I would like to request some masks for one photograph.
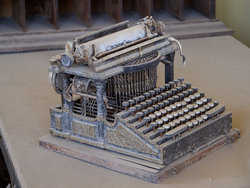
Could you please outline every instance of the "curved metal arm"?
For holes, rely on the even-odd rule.
[[[181,68],[185,67],[186,63],[186,59],[184,55],[183,56],[183,52],[182,47],[179,41],[172,37],[168,37],[168,40],[171,42],[175,42],[177,44],[180,54],[181,57],[182,55],[182,64]]]

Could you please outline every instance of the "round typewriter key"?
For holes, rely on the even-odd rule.
[[[184,114],[183,110],[179,110],[176,112],[180,115],[179,116],[185,115]]]
[[[144,102],[146,102],[148,106],[151,106],[153,102],[152,101],[151,99],[148,99]]]
[[[215,107],[216,106],[219,104],[218,101],[213,101]]]
[[[159,102],[158,104],[160,109],[164,107],[165,106],[163,102]]]
[[[213,102],[209,102],[208,104],[210,108],[213,108],[214,107],[214,103]]]
[[[130,106],[129,111],[133,113],[132,114],[134,117],[136,110],[136,108],[135,107],[131,107]]]
[[[199,107],[201,108],[198,108],[202,114],[203,113],[206,111],[204,107]]]
[[[190,104],[186,106],[189,110],[190,112],[193,108],[193,105],[191,104]]]
[[[203,98],[205,97],[201,98],[201,99],[203,102],[203,104],[206,104],[208,102],[207,98]]]
[[[181,103],[183,108],[184,107],[187,105],[186,101],[182,101]]]
[[[158,127],[161,127],[163,125],[163,121],[161,119],[157,119],[156,122],[158,125]]]
[[[156,95],[160,93],[161,92],[160,88],[154,88],[154,90],[156,93]]]
[[[129,105],[129,102],[125,101],[126,102],[122,102],[122,106],[126,108],[124,109],[127,110]]]
[[[174,122],[170,122],[169,124],[171,129],[173,129],[176,125]]]
[[[177,94],[177,89],[176,88],[172,88],[171,90],[174,96],[175,95]]]
[[[168,123],[168,118],[165,116],[161,118],[164,124]]]
[[[208,118],[208,116],[204,114],[202,116],[201,114],[201,119],[202,117],[205,122]]]
[[[139,97],[134,97],[133,100],[134,100],[137,105],[140,101]]]
[[[184,113],[185,114],[189,112],[188,108],[184,108],[182,109]]]
[[[189,129],[190,131],[193,126],[192,122],[187,122],[186,124],[188,127],[188,131]]]
[[[173,96],[173,97],[176,103],[177,102],[179,101],[179,96],[177,95]]]
[[[176,101],[173,100],[175,99],[171,97],[168,99],[171,105],[172,104]]]
[[[197,98],[195,99],[200,99],[201,97],[200,93],[194,93],[194,96]]]
[[[188,121],[191,119],[191,116],[187,114],[185,115],[184,116],[187,122]]]
[[[149,92],[145,92],[144,95],[146,98],[147,100],[150,96],[150,93]]]
[[[179,80],[174,80],[176,88],[178,86],[179,82]]]
[[[181,92],[183,93],[184,97],[188,97],[189,96],[189,92],[185,91]]]
[[[160,101],[164,98],[160,95],[157,95],[156,97],[158,101]]]
[[[150,125],[148,126],[153,128],[153,131],[155,131],[155,130],[158,126],[156,122],[152,122],[149,124]]]
[[[194,104],[193,107],[195,109],[197,109],[199,107],[198,104]]]
[[[178,110],[179,109],[183,106],[182,105],[180,102],[176,102],[175,104]]]
[[[179,119],[176,119],[173,121],[177,126],[180,125],[181,121]]]
[[[200,110],[197,109],[195,110],[194,111],[197,116],[201,115],[200,114]]]
[[[198,92],[198,88],[192,88],[194,93],[197,93]]]
[[[175,106],[177,105],[173,104],[171,106],[170,104],[170,108],[173,110],[171,111],[175,111],[177,107]]]
[[[128,100],[128,101],[130,105],[130,107],[134,105],[135,103],[136,102],[132,99]]]
[[[212,101],[212,98],[207,98],[207,101],[210,102]]]
[[[161,86],[159,87],[161,92],[164,92],[165,90],[165,86]]]
[[[162,98],[165,99],[166,99],[168,95],[165,93],[161,93]]]
[[[168,106],[170,104],[169,100],[165,100],[163,101],[164,105],[164,106]]]
[[[191,102],[191,99],[189,97],[185,97],[184,100],[187,104]]]
[[[143,120],[145,122],[146,126],[148,126],[150,121],[150,118],[148,117],[144,117]]]
[[[167,119],[168,117],[169,121],[172,121],[173,119],[173,115],[171,114],[167,114]]]
[[[155,111],[154,114],[156,115],[157,119],[161,117],[161,115],[162,115],[160,111]]]
[[[191,100],[191,102],[193,102],[197,99],[196,98],[194,95],[190,95],[189,97]]]
[[[170,130],[170,125],[168,124],[164,125],[163,124],[163,128],[167,131]]]
[[[160,135],[160,137],[164,136],[165,131],[166,132],[165,128],[161,127],[157,129],[157,131]]]
[[[154,114],[149,114],[149,116],[148,116],[152,122],[153,121],[156,120],[156,115]]]
[[[204,92],[200,92],[200,96],[201,98],[205,96],[205,93]]]
[[[177,112],[173,112],[172,114],[174,118],[174,119],[178,118],[179,114]]]
[[[143,109],[147,107],[147,103],[145,102],[141,102],[140,105],[141,105]]]
[[[199,117],[196,118],[196,119],[199,123],[200,125],[203,121],[203,118]]]
[[[178,86],[177,88],[176,86],[177,92],[178,93],[180,93],[182,91],[182,87]]]
[[[187,88],[186,84],[181,84],[180,87],[181,87],[183,91],[187,89]]]
[[[155,111],[153,107],[150,107],[146,109],[150,112],[148,113],[153,113]]]
[[[184,79],[185,78],[178,78],[178,79],[181,85],[183,83]]]
[[[182,124],[186,121],[185,117],[182,116],[177,119],[179,119],[181,124]]]
[[[196,116],[195,112],[192,111],[187,114],[190,115],[192,119]]]
[[[159,105],[158,104],[154,104],[152,107],[156,110],[155,111],[159,110]]]
[[[173,95],[171,91],[168,91],[166,92],[169,98],[170,97]]]
[[[156,93],[156,91],[152,90],[149,91],[151,97],[155,95]]]
[[[170,89],[170,84],[164,84],[165,89],[168,90]]]
[[[142,112],[144,116],[147,116],[149,114],[149,110],[147,109],[143,109]]]
[[[138,111],[142,110],[142,106],[140,104],[136,104],[138,105],[135,105],[137,111]]]
[[[197,103],[200,108],[203,104],[203,101],[201,100],[197,100],[196,103],[196,105]]]
[[[197,126],[198,125],[198,121],[194,119],[194,120],[191,121],[194,126]]]
[[[144,101],[145,100],[145,96],[141,95],[139,97],[140,101]]]
[[[172,111],[172,110],[168,105],[166,108],[165,106],[165,111],[166,109],[167,113],[171,113]]]
[[[137,111],[136,116],[138,116],[140,122],[142,120],[143,114],[142,112],[138,112]]]
[[[178,95],[180,100],[184,99],[184,94],[182,93],[178,93],[180,94],[176,94]]]
[[[190,83],[186,83],[187,88],[189,89],[191,86],[191,84]]]
[[[210,107],[211,106],[207,105],[202,106],[204,107],[207,112],[210,108]]]
[[[157,101],[157,98],[156,97],[152,97],[151,99],[154,105]]]
[[[171,81],[172,82],[169,82],[171,90],[174,86],[175,84],[175,82]]]
[[[194,93],[193,90],[194,89],[189,89],[186,91],[190,94],[188,95],[192,95]]]

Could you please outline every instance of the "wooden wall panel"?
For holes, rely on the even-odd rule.
[[[184,20],[184,0],[165,0],[161,1],[161,4],[164,9],[168,11],[168,13],[176,17],[181,20]]]
[[[122,0],[105,0],[105,12],[117,22],[120,22],[122,17],[122,9],[123,11],[122,4],[123,6]]]
[[[153,1],[151,0],[134,0],[133,3],[134,9],[139,15],[143,17],[147,16],[151,16],[153,11]]]
[[[198,11],[207,17],[211,19],[214,19],[215,17],[215,0],[189,0],[189,4],[190,6]]]
[[[27,30],[26,23],[26,19],[25,4],[25,0],[12,0],[12,15],[15,20],[24,32],[25,31]]]
[[[49,22],[55,26],[55,28],[58,28],[58,22],[57,24],[58,16],[58,0],[44,0],[44,13],[45,17],[49,20]]]
[[[90,0],[76,0],[75,3],[75,11],[80,20],[82,20],[84,24],[85,24],[89,27],[91,27],[91,4]]]

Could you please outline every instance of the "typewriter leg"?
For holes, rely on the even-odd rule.
[[[169,83],[167,82],[172,81],[174,80],[174,59],[175,53],[170,53],[172,54],[167,55],[164,60],[165,68],[165,83]]]

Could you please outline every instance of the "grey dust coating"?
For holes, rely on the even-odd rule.
[[[73,42],[67,42],[65,46],[65,53],[54,56],[50,60],[50,81],[52,86],[61,97],[62,104],[56,107],[50,107],[51,121],[50,131],[52,135],[62,137],[74,141],[95,146],[139,158],[162,164],[168,164],[212,140],[218,136],[229,132],[232,125],[231,112],[225,112],[225,107],[187,83],[182,79],[174,80],[173,72],[175,51],[179,50],[185,66],[185,58],[182,53],[182,49],[179,42],[165,33],[165,25],[161,22],[157,22],[151,17],[145,17],[132,27],[128,27],[128,21],[119,23],[92,33],[75,38]],[[157,76],[157,67],[159,63],[165,63],[165,85],[156,88]]]

